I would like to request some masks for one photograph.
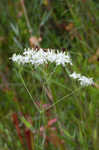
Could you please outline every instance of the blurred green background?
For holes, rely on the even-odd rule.
[[[12,0],[0,0],[0,150],[37,150],[46,150],[44,149],[53,150],[99,150],[99,79],[99,4],[98,0]],[[33,99],[43,107],[44,104],[52,103],[53,97],[55,101],[61,97],[68,94],[77,88],[77,84],[71,81],[63,68],[59,67],[57,69],[49,83],[45,83],[45,74],[41,70],[37,70],[26,67],[26,68],[15,66],[9,58],[11,57],[13,53],[22,53],[24,49],[29,47],[31,48],[37,46],[44,48],[53,48],[61,50],[69,51],[73,60],[73,69],[89,77],[93,77],[96,85],[93,87],[84,88],[66,100],[58,104],[49,111],[40,115],[36,110],[27,92],[21,82],[18,72],[20,70],[28,88],[33,97]],[[57,129],[52,131],[52,126],[48,128],[48,121],[54,118],[58,118],[53,127]],[[48,73],[54,69],[54,65],[45,72]],[[45,128],[42,134],[39,130],[42,125]]]

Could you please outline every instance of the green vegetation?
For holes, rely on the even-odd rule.
[[[99,29],[98,31],[99,4],[97,0],[14,0],[16,1],[8,0],[0,0],[0,11],[1,15],[0,22],[0,150],[99,150]],[[95,84],[94,86],[82,87],[77,83],[69,78],[68,74],[67,65],[64,69],[61,65],[55,68],[54,64],[50,65],[40,66],[39,68],[35,68],[31,65],[23,67],[13,63],[10,58],[13,53],[23,53],[24,48],[35,47],[36,45],[42,48],[51,48],[68,51],[70,52],[74,64],[72,68],[68,66],[71,71],[74,70],[88,77],[93,77]]]

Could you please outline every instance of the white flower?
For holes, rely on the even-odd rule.
[[[57,53],[56,55],[55,50],[51,50],[47,49],[49,50],[46,52],[46,57],[47,61],[52,63],[56,61],[56,59]]]
[[[46,53],[41,49],[39,51],[35,51],[32,55],[30,61],[30,63],[36,66],[40,65],[41,64],[47,63],[46,57]]]
[[[65,66],[66,63],[70,63],[72,66],[72,63],[68,52],[66,56],[64,51],[64,53],[62,52],[57,52],[56,59],[56,65],[60,65],[61,64],[63,66]]]
[[[77,72],[73,72],[73,73],[69,75],[70,77],[74,79],[78,79],[80,81],[80,85],[83,86],[93,85],[94,83],[93,78],[88,78],[84,76],[80,76],[82,75],[75,73]]]
[[[88,78],[84,76],[80,77],[78,80],[80,81],[80,85],[83,86],[93,85],[94,84],[93,79],[94,78]]]
[[[70,78],[76,79],[81,77],[81,75],[76,73],[77,72],[74,72],[68,76],[72,77]]]
[[[39,50],[35,49],[27,49],[27,50],[25,49],[23,53],[23,55],[19,55],[13,54],[12,59],[12,61],[17,62],[19,64],[24,64],[29,63],[33,65],[37,66],[41,64],[47,64],[48,62],[52,63],[56,63],[56,65],[60,65],[65,66],[66,63],[70,63],[68,64],[72,65],[72,62],[70,58],[69,54],[68,52],[66,56],[65,52],[59,52],[58,49],[56,54],[55,51],[56,50],[50,49],[52,50],[48,49],[49,50],[45,52],[44,50],[40,48]]]
[[[17,64],[19,64],[23,62],[23,57],[20,55],[13,54],[12,59],[11,57],[12,61],[19,63]]]

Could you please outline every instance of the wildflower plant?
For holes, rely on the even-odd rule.
[[[37,141],[41,143],[42,148],[43,150],[45,146],[47,141],[51,143],[56,147],[65,150],[64,136],[65,134],[68,138],[70,143],[72,142],[71,141],[75,139],[75,134],[73,130],[72,136],[68,131],[67,132],[61,121],[63,116],[66,114],[68,117],[68,113],[72,114],[70,113],[72,108],[75,113],[75,106],[78,108],[77,115],[79,111],[80,113],[79,115],[81,119],[83,115],[83,111],[81,105],[80,107],[81,100],[78,99],[78,95],[81,95],[82,89],[89,86],[93,86],[95,84],[93,80],[93,78],[89,78],[76,72],[74,69],[75,67],[71,58],[70,53],[65,51],[65,52],[53,49],[48,49],[46,50],[42,48],[33,48],[31,49],[29,48],[24,50],[22,54],[13,54],[10,60],[16,64],[17,64],[19,70],[18,74],[25,89],[30,99],[29,103],[30,105],[32,101],[34,107],[30,106],[29,107],[33,109],[36,120],[38,128],[37,128],[33,125],[33,121],[30,117],[30,114],[26,119],[26,117],[22,117],[20,118],[23,123],[29,131],[28,130],[29,134],[28,136],[26,131],[26,139],[32,142],[27,143],[28,147],[31,147],[33,144],[32,145],[33,140],[30,140],[31,135],[33,136],[34,140],[33,150],[36,146],[38,150],[38,145]],[[24,75],[24,79],[23,77],[23,73],[27,67],[31,75],[29,84],[26,83],[26,72]],[[68,103],[68,108],[69,112],[66,111],[68,110],[64,110],[65,104],[65,103]],[[18,131],[18,135],[21,142],[22,144],[22,140],[20,135]],[[60,137],[58,137],[58,131],[61,137],[62,136],[63,140],[62,141]],[[70,104],[72,102],[66,102],[71,99],[72,100],[73,99],[71,106]],[[64,83],[65,81],[65,76],[64,75],[66,75],[66,83]],[[66,119],[64,116],[65,120],[62,121],[65,123]],[[61,76],[63,72],[65,74]],[[34,83],[34,85],[32,81],[36,81]],[[63,81],[62,83],[62,79],[63,77]],[[30,118],[28,121],[28,117]],[[35,85],[37,84],[38,86]],[[69,85],[64,85],[67,84]]]
[[[99,86],[97,82],[99,81],[99,52],[98,23],[98,3],[96,1],[79,0],[81,1],[67,0],[59,0],[55,1],[47,0],[35,0],[25,1],[27,0],[8,1],[8,5],[5,5],[7,1],[3,0],[0,5],[1,10],[1,22],[0,27],[1,31],[0,42],[0,134],[0,149],[5,150],[56,150],[99,150],[99,95]],[[56,48],[65,47],[60,50],[54,49],[50,49],[50,47]],[[32,47],[24,50],[23,48],[28,46]],[[32,48],[33,47],[43,47],[41,48]],[[44,49],[45,47],[49,47],[49,49]],[[10,60],[7,59],[11,56]]]
[[[55,72],[57,67],[61,66],[61,67],[65,68],[66,72],[67,73],[69,78],[74,80],[78,80],[78,81],[80,84],[81,88],[84,87],[94,85],[94,83],[93,78],[89,78],[80,74],[79,74],[74,71],[72,71],[73,73],[70,72],[68,68],[72,68],[73,64],[71,57],[69,53],[70,52],[65,52],[57,50],[51,49],[47,49],[45,52],[45,50],[41,48],[40,49],[34,48],[36,49],[32,48],[32,49],[29,48],[24,50],[23,54],[13,54],[11,58],[10,59],[15,63],[16,63],[20,66],[24,67],[29,65],[32,69],[33,67],[37,70],[40,70],[40,78],[43,78],[43,74],[45,79],[46,77],[46,83],[49,84],[49,82],[48,82],[52,76]],[[77,92],[79,88],[75,89],[69,94],[61,98],[55,102],[53,103],[48,107],[44,110],[40,109],[36,103],[33,99],[33,98],[29,90],[26,85],[24,80],[21,74],[22,73],[19,73],[21,80],[26,90],[34,104],[38,111],[41,113],[44,111],[49,109],[54,106],[65,98],[69,97],[70,96],[76,92]],[[44,66],[49,65],[51,65],[54,64],[54,68],[55,67],[53,71],[49,72],[49,74],[46,73]]]

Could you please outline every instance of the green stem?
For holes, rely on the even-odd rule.
[[[21,74],[22,73],[19,73],[20,77],[21,80],[26,90],[30,97],[30,98],[32,101],[34,105],[40,114],[41,111],[40,111],[38,106],[37,105],[34,101],[32,96],[27,87]]]
[[[76,92],[77,92],[82,88],[79,88],[75,90],[71,93],[67,95],[66,95],[58,100],[46,109],[43,111],[42,110],[42,114],[43,112],[48,110],[53,107],[60,102],[64,100],[64,98],[66,98],[72,95]]]

